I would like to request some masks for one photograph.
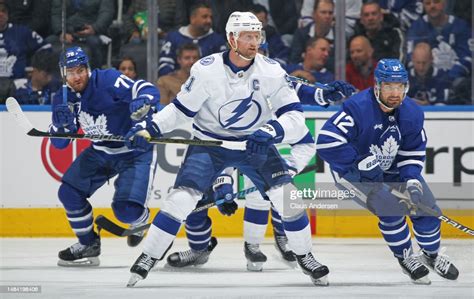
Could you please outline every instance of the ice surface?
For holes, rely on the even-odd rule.
[[[75,239],[23,238],[2,238],[0,242],[0,286],[41,286],[41,294],[24,294],[0,293],[0,298],[119,298],[142,299],[167,298],[217,298],[221,297],[230,298],[240,297],[269,298],[364,297],[446,297],[455,298],[459,297],[474,298],[474,240],[443,240],[442,245],[447,247],[447,252],[460,270],[460,275],[457,281],[446,281],[432,272],[430,276],[432,284],[428,286],[412,284],[407,276],[402,273],[401,269],[382,239],[347,239],[313,238],[313,252],[319,261],[327,265],[330,270],[328,287],[318,287],[313,285],[308,276],[302,274],[301,269],[291,269],[281,261],[271,239],[267,239],[261,249],[269,257],[263,272],[253,273],[247,271],[243,250],[243,240],[221,238],[208,263],[199,268],[193,267],[176,270],[164,267],[164,260],[151,272],[146,280],[138,282],[135,288],[125,288],[129,275],[129,268],[141,252],[140,245],[137,249],[127,247],[125,239],[107,238],[102,240],[101,266],[94,268],[64,268],[56,266],[57,260],[57,252],[73,244]],[[185,239],[177,239],[170,253],[188,248]]]

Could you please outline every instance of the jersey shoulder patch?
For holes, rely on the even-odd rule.
[[[209,56],[205,57],[201,59],[199,60],[201,61],[199,61],[201,65],[206,66],[211,65],[215,60],[216,59],[212,56]]]
[[[267,63],[274,64],[278,64],[278,62],[272,59],[265,56],[263,56],[263,60],[267,62]]]

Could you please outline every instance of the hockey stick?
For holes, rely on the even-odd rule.
[[[100,228],[98,229],[103,229],[117,236],[123,237],[128,236],[147,229],[151,226],[151,223],[146,224],[130,229],[124,228],[118,225],[109,219],[102,215],[98,215],[95,220],[95,224]],[[195,208],[191,213],[196,213],[224,203],[224,199],[219,199],[217,201],[202,205]],[[241,197],[253,192],[257,191],[257,188],[254,186],[249,188],[233,194],[233,198]],[[313,164],[306,167],[297,175],[302,174],[317,170],[317,165]]]
[[[416,208],[427,214],[433,216],[446,223],[474,237],[474,230],[465,226],[435,210],[421,203],[415,205],[411,200],[410,197],[391,187],[385,184],[384,183],[384,187],[390,190],[390,193],[399,199],[399,203],[405,204],[409,210],[411,214],[416,213]],[[343,178],[339,178],[337,182],[339,183],[349,190],[353,191],[355,195],[367,205],[367,196],[363,192],[358,189],[350,182]]]
[[[66,68],[66,57],[65,48],[66,26],[66,0],[62,0],[62,21],[61,19],[62,33],[61,43],[62,45],[62,52],[61,54],[64,62],[62,68],[60,65],[62,76],[62,96],[63,104],[67,104],[67,89]]]
[[[125,142],[124,136],[104,135],[70,133],[53,133],[41,131],[35,129],[21,108],[17,100],[12,97],[9,97],[6,102],[6,107],[9,113],[14,116],[14,117],[17,122],[29,136],[68,139],[80,139],[102,141],[108,141]],[[178,139],[164,138],[152,138],[148,141],[153,144],[181,144],[201,146],[218,146],[241,147],[243,143],[239,142],[221,141],[199,140]]]

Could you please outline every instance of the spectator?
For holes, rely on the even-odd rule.
[[[378,61],[383,58],[394,58],[404,62],[404,51],[405,39],[398,22],[391,14],[384,15],[379,4],[374,1],[370,1],[363,4],[360,15],[360,21],[356,23],[355,31],[355,35],[365,35],[369,40],[374,50],[374,59]]]
[[[138,79],[137,70],[137,65],[135,61],[132,57],[128,56],[124,56],[119,62],[117,66],[118,70],[129,78],[135,81]]]
[[[199,60],[200,56],[199,54],[200,50],[197,44],[191,43],[182,44],[178,49],[177,54],[177,62],[179,66],[179,69],[167,75],[160,77],[157,82],[160,92],[160,102],[162,105],[166,105],[170,103],[176,96],[180,89],[182,84],[187,80],[190,75],[190,71],[191,67],[195,62]]]
[[[66,14],[66,28],[65,41],[68,47],[72,44],[86,44],[91,54],[90,61],[91,69],[100,68],[104,62],[102,42],[100,35],[105,35],[112,22],[115,12],[115,0],[90,0],[86,1],[68,0],[63,1],[67,1]],[[62,39],[62,0],[52,0],[51,18],[52,30],[52,36],[48,37],[48,41],[57,45]]]
[[[377,61],[373,59],[373,49],[368,39],[364,36],[356,36],[351,39],[349,47],[350,55],[350,62],[347,63],[346,68],[346,80],[360,91],[375,85],[374,84],[374,71]]]
[[[9,23],[9,8],[7,4],[0,2],[0,77],[16,79],[25,77],[26,73],[24,68],[28,66],[28,61],[33,54],[39,50],[50,49],[51,45],[45,42],[41,36],[24,25],[18,25]]]
[[[346,25],[345,29],[346,37],[348,38],[354,35],[354,27],[357,21],[360,17],[360,13],[362,4],[362,0],[345,0],[345,19]],[[299,28],[305,27],[308,24],[313,22],[312,14],[314,6],[316,0],[303,0],[302,6],[300,11]]]
[[[449,93],[451,83],[449,79],[446,71],[440,70],[433,66],[433,59],[430,45],[426,43],[423,42],[416,44],[412,57],[413,68],[409,71],[409,87],[408,95],[417,101],[418,104],[424,105],[447,104]]]
[[[411,26],[413,22],[419,19],[423,12],[423,7],[422,0],[377,0],[384,12],[393,14],[397,20],[400,20],[400,25],[403,32],[406,32]]]
[[[170,32],[167,37],[163,46],[160,52],[158,75],[161,76],[168,74],[180,66],[176,64],[176,52],[178,47],[185,43],[196,43],[199,47],[201,56],[207,56],[214,53],[226,50],[226,43],[223,37],[212,30],[212,12],[210,7],[206,4],[201,3],[191,8],[190,19],[190,25],[181,27],[178,31]]]
[[[267,56],[277,61],[284,67],[287,62],[289,54],[289,49],[282,40],[281,36],[276,29],[276,28],[268,24],[268,12],[266,8],[262,5],[256,4],[250,10],[259,20],[262,24],[263,29],[265,33],[266,41],[268,44],[268,54]]]
[[[466,22],[454,16],[445,13],[445,0],[424,0],[423,4],[426,15],[414,22],[407,34],[409,59],[416,44],[420,42],[427,42],[432,48],[434,66],[440,69],[448,71],[450,76],[453,80],[458,77],[463,76],[469,76],[471,68],[471,53],[468,42],[472,38],[471,31]]]
[[[274,27],[281,36],[284,43],[287,46],[291,45],[292,36],[297,28],[298,16],[298,12],[297,8],[296,1],[280,0],[254,0],[254,4],[259,4],[265,7],[267,12],[268,18],[268,23]]]
[[[9,18],[11,23],[24,25],[28,27],[33,31],[37,32],[41,37],[47,37],[50,33],[50,26],[51,4],[51,0],[24,0],[20,1],[16,0],[6,0],[10,8]]]
[[[330,44],[328,40],[322,37],[314,37],[309,40],[304,54],[304,58],[302,63],[290,65],[287,68],[287,72],[291,75],[298,77],[302,77],[312,83],[316,82],[327,83],[334,81],[334,75],[326,69],[326,63],[327,63],[330,51]]]
[[[14,80],[16,89],[15,92],[15,97],[20,104],[37,105],[51,105],[52,99],[60,88],[61,84],[59,80],[53,76],[54,69],[57,65],[57,62],[52,52],[48,51],[41,51],[36,53],[32,58],[32,70],[30,79],[23,78]]]
[[[128,8],[126,15],[124,17],[124,33],[127,41],[137,43],[147,39],[148,26],[147,21],[147,0],[134,0]],[[158,18],[158,24],[159,38],[163,39],[169,31],[174,30],[184,25],[186,21],[185,5],[183,0],[156,0],[159,9]]]
[[[298,63],[302,61],[302,54],[305,50],[306,45],[308,40],[313,37],[324,37],[332,43],[334,39],[333,23],[334,11],[334,4],[333,0],[316,0],[313,11],[313,16],[314,22],[304,27],[297,30],[294,35],[290,53],[289,63]]]

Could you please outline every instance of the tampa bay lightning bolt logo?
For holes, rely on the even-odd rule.
[[[213,56],[209,56],[202,58],[200,61],[201,64],[205,66],[209,65],[213,63],[215,59]]]
[[[256,101],[252,99],[253,95],[253,91],[249,97],[232,101],[226,104],[219,109],[219,122],[222,127],[227,129],[236,130],[245,130],[253,126],[257,122],[260,117],[262,110],[260,104]]]

